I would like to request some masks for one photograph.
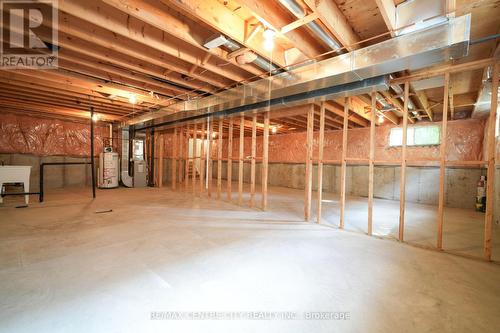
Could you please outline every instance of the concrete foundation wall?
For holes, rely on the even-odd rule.
[[[68,187],[91,186],[91,169],[90,165],[66,165],[64,166],[46,166],[44,172],[44,189],[47,190],[57,188]],[[30,191],[39,191],[39,175],[41,163],[56,162],[88,162],[90,158],[83,158],[59,156],[37,156],[26,154],[0,154],[0,161],[7,165],[18,165],[31,166]]]
[[[446,192],[446,207],[474,208],[477,183],[480,176],[486,174],[486,169],[450,168],[446,170],[445,188]],[[406,201],[424,204],[437,205],[439,189],[439,168],[433,167],[407,167],[406,194]],[[269,163],[269,186],[279,186],[297,189],[304,189],[305,171],[305,164]],[[399,200],[400,168],[392,166],[388,167],[374,167],[374,197],[392,200]],[[348,195],[368,197],[368,166],[347,166],[346,191]],[[340,183],[341,167],[334,165],[324,165],[323,178],[323,189],[325,192],[340,193]],[[250,182],[250,164],[245,163],[244,170],[244,182]],[[232,177],[234,182],[238,180],[238,163],[233,163]],[[313,167],[313,190],[317,190],[317,166]],[[256,182],[260,184],[261,174],[261,164],[256,163]],[[227,170],[227,162],[222,163],[222,177],[226,180]],[[213,163],[213,178],[217,178],[217,162]]]

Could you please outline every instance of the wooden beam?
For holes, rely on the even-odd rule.
[[[227,171],[227,199],[230,203],[231,202],[232,198],[232,172],[233,140],[233,118],[229,118],[228,140],[228,150]]]
[[[60,31],[66,31],[66,22],[70,25],[77,25],[81,27],[82,23],[75,23],[74,17],[100,28],[105,29],[116,34],[116,40],[124,40],[117,35],[119,35],[145,46],[142,51],[147,54],[150,48],[161,52],[166,55],[181,59],[193,65],[201,67],[213,73],[227,77],[234,81],[238,81],[246,79],[246,75],[239,74],[226,68],[219,67],[215,64],[209,63],[202,64],[198,55],[201,50],[204,54],[207,50],[198,49],[193,53],[192,44],[188,46],[184,43],[175,42],[174,38],[165,38],[165,31],[152,26],[142,20],[142,22],[120,11],[116,11],[116,7],[107,6],[96,0],[76,1],[64,1],[59,1],[58,9],[64,12],[60,14],[63,19],[59,25]],[[118,8],[124,8],[122,3]],[[100,34],[100,32],[96,32],[94,35]],[[189,71],[183,74],[189,75]]]
[[[495,127],[497,119],[498,97],[499,78],[500,63],[496,63],[493,69],[492,83],[491,88],[492,93],[491,98],[491,108],[489,116],[488,126],[486,136],[487,134],[487,177],[486,200],[485,228],[484,231],[484,258],[489,261],[491,260],[492,252],[492,232],[494,208],[494,204],[495,200],[494,196],[495,178],[495,148],[496,144],[495,135]]]
[[[344,108],[344,119],[342,131],[342,147],[341,168],[341,172],[340,187],[340,223],[339,227],[343,230],[345,223],[345,214],[346,192],[346,186],[347,150],[348,128],[349,107],[350,101],[350,97],[345,97]]]
[[[316,2],[316,6],[314,12],[318,14],[320,20],[342,45],[345,46],[348,51],[352,51],[361,47],[358,43],[360,39],[349,24],[346,18],[334,1],[328,0],[320,0]]]
[[[370,129],[369,168],[369,172],[368,179],[369,177],[368,192],[368,224],[367,231],[368,235],[372,235],[373,225],[373,208],[374,186],[374,170],[375,148],[375,139],[376,131],[375,133],[376,117],[376,92],[371,92],[371,118]]]
[[[238,181],[238,204],[242,206],[243,200],[243,196],[242,198],[243,190],[243,183],[244,161],[244,138],[245,130],[244,132],[245,124],[245,119],[243,114],[242,113],[240,117],[239,138],[239,158]]]
[[[305,174],[305,196],[304,213],[304,217],[305,221],[310,221],[311,210],[312,188],[312,173],[313,165],[312,161],[313,153],[314,117],[314,105],[311,105],[308,111],[307,116],[307,123],[306,146],[306,158],[305,165],[306,163]]]
[[[319,17],[317,13],[311,13],[291,23],[286,25],[280,29],[281,34],[286,34],[291,31],[309,23],[315,20]]]
[[[406,82],[404,86],[404,96],[403,119],[402,139],[401,152],[400,191],[400,203],[399,226],[399,233],[398,238],[400,242],[404,241],[404,234],[405,212],[405,205],[406,183],[406,168],[407,160],[406,162],[407,152],[407,138],[408,116],[409,92],[409,82]]]
[[[392,38],[393,37],[395,36],[396,24],[396,7],[393,0],[375,0],[384,21],[388,29],[391,33]]]
[[[486,59],[482,59],[459,64],[449,64],[433,67],[435,68],[421,70],[413,72],[412,74],[396,78],[390,81],[390,84],[401,84],[407,81],[416,81],[426,79],[437,76],[443,75],[446,73],[455,73],[460,72],[471,71],[479,69],[482,69],[495,63],[495,58],[487,58]]]
[[[320,124],[319,135],[318,158],[318,180],[317,185],[318,183],[317,194],[317,224],[321,223],[322,209],[322,204],[323,170],[324,141],[325,123],[325,102],[322,102],[320,110]]]
[[[217,149],[218,147],[217,157],[218,161],[217,166],[217,199],[221,199],[222,183],[222,155],[223,149],[222,151],[223,137],[223,119],[219,117],[218,123],[219,127],[218,132],[218,142]]]
[[[422,91],[415,91],[416,95],[425,111],[430,121],[433,121],[434,116],[433,113],[432,109],[429,104],[429,102],[427,96],[424,91],[420,90]]]
[[[257,120],[256,115],[253,115],[252,120],[252,130],[251,151],[251,164],[250,195],[250,207],[254,207],[255,203],[255,182],[256,160],[256,128]]]
[[[187,15],[210,26],[214,29],[245,46],[251,49],[258,54],[265,58],[269,58],[270,54],[265,50],[262,35],[257,35],[251,39],[245,38],[246,23],[238,14],[233,12],[217,0],[185,0],[181,1],[173,0],[160,0],[169,7],[176,8]],[[281,66],[285,66],[284,55],[284,50],[276,46],[273,52],[273,61]]]
[[[262,185],[261,189],[262,191],[262,210],[267,210],[268,188],[268,173],[269,151],[269,134],[270,116],[269,112],[264,112],[264,123],[263,142],[262,165],[261,169]]]
[[[276,31],[280,31],[280,28],[289,24],[292,14],[283,10],[279,3],[276,1],[242,0],[237,0],[241,5],[251,11],[257,17],[264,21]],[[298,30],[293,30],[287,33],[286,36],[291,42],[297,48],[305,55],[310,58],[312,58],[324,52],[325,49],[305,32],[297,29]]]
[[[443,233],[444,215],[445,193],[445,181],[446,159],[446,145],[448,114],[449,90],[450,74],[445,72],[444,92],[442,120],[441,132],[440,155],[440,169],[439,192],[438,202],[437,241],[437,249],[442,251],[443,247]]]

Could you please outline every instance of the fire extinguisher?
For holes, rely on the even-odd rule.
[[[486,208],[486,185],[487,181],[486,176],[480,176],[480,179],[477,186],[476,208],[476,211],[481,212],[485,212]]]

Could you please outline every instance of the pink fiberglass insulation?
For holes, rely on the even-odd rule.
[[[447,135],[447,160],[481,160],[483,156],[482,150],[485,125],[484,120],[469,119],[463,120],[449,121]],[[277,163],[304,163],[306,154],[306,132],[285,134],[270,135],[269,146],[269,161]],[[400,161],[401,155],[401,147],[389,147],[389,141],[390,129],[396,126],[377,126],[376,131],[375,159],[394,162]],[[348,142],[347,157],[368,159],[369,153],[369,128],[348,129]],[[324,160],[340,160],[342,153],[342,130],[326,131],[324,145]],[[407,149],[408,159],[422,160],[431,159],[439,159],[440,146],[414,146]],[[244,157],[251,156],[251,137],[245,137],[244,150]],[[239,157],[239,138],[233,138],[233,157]],[[262,136],[257,136],[257,157],[262,157]],[[313,145],[314,149],[314,157],[317,158],[318,144],[318,133],[315,132]],[[223,144],[223,156],[227,158],[227,142],[225,137]],[[217,158],[217,142],[216,140],[212,152],[212,157]],[[424,123],[416,126],[440,125],[440,123]]]
[[[31,154],[41,156],[55,155],[76,156],[81,157],[90,155],[90,127],[88,123],[73,122],[56,119],[20,115],[16,114],[4,113],[0,118],[0,153],[20,153]],[[108,136],[109,131],[108,127],[96,124],[95,129],[95,154],[102,152],[103,138]]]

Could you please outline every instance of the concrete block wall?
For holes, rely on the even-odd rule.
[[[486,174],[486,170],[482,169],[458,168],[447,168],[445,175],[446,206],[453,207],[474,209],[477,183],[480,176]],[[439,190],[439,167],[407,167],[406,194],[406,200],[410,202],[433,205],[437,205]],[[274,186],[279,186],[297,189],[304,189],[305,164],[275,163],[269,163],[269,185]],[[400,167],[388,166],[375,166],[374,171],[374,197],[384,199],[399,200],[400,194]],[[346,172],[346,191],[349,196],[368,197],[368,166],[348,166]],[[335,193],[340,193],[340,183],[341,167],[334,165],[325,165],[323,173],[323,191]],[[245,162],[244,171],[244,182],[250,182],[250,164]],[[238,180],[238,163],[233,163],[232,177],[234,182]],[[313,166],[313,190],[317,190],[317,166]],[[256,163],[256,182],[259,183],[261,178],[261,164]],[[222,163],[222,178],[226,180],[227,170],[227,162]],[[213,179],[217,178],[217,163],[213,162]]]

